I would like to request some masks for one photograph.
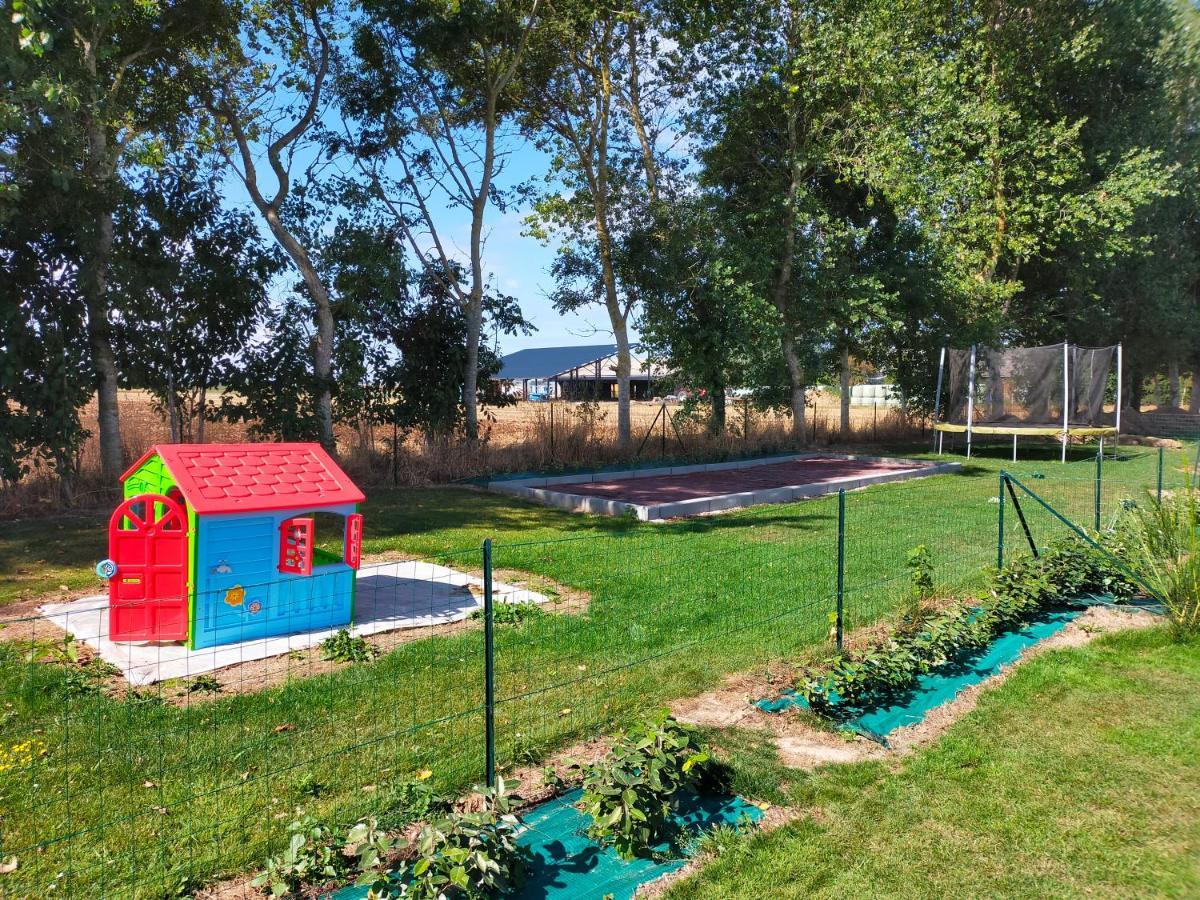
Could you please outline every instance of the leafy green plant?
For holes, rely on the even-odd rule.
[[[214,676],[210,674],[201,674],[190,679],[185,683],[184,690],[184,694],[203,693],[220,693],[223,689],[220,681]]]
[[[336,633],[323,641],[320,646],[322,659],[330,661],[352,663],[363,663],[373,661],[378,654],[376,649],[360,636],[352,636],[347,629],[339,629]]]
[[[108,665],[99,659],[95,659],[81,665],[70,665],[65,668],[61,688],[63,694],[69,697],[97,696],[103,693],[103,683],[110,673]]]
[[[303,816],[290,823],[288,845],[283,854],[268,858],[264,871],[253,879],[253,886],[266,888],[273,897],[287,897],[302,885],[338,877],[344,869],[343,857],[333,844],[333,837],[328,827],[309,816]]]
[[[328,792],[329,786],[315,777],[312,773],[307,773],[295,784],[295,788],[296,793],[302,796],[315,799],[323,795]]]
[[[493,623],[499,625],[507,625],[515,627],[519,627],[528,621],[532,621],[544,617],[546,614],[537,603],[526,601],[527,602],[497,603],[493,605]],[[480,620],[484,619],[484,609],[476,609],[471,614],[471,619]]]
[[[929,600],[933,596],[934,586],[934,568],[930,551],[926,545],[920,544],[909,551],[906,561],[906,566],[909,570],[910,582],[909,601],[911,606],[919,610],[922,604]]]
[[[404,882],[403,896],[412,900],[442,900],[448,896],[474,898],[490,897],[508,890],[516,883],[524,869],[526,852],[515,842],[520,823],[513,811],[511,798],[507,795],[503,779],[498,779],[496,789],[477,789],[482,798],[482,809],[477,812],[455,812],[434,821],[423,827],[414,842],[415,857],[392,876],[394,881]]]
[[[922,618],[918,628],[899,627],[871,647],[832,659],[823,666],[805,670],[796,688],[815,712],[835,719],[839,711],[861,707],[910,687],[918,676],[948,662],[965,651],[986,645],[993,636],[1022,622],[1060,600],[1086,593],[1108,593],[1120,597],[1132,596],[1136,588],[1109,559],[1082,540],[1073,538],[1048,546],[1039,557],[1019,557],[993,575],[989,594],[974,605],[957,603],[936,614]]]
[[[627,732],[618,735],[608,753],[600,760],[583,768],[583,810],[593,820],[587,834],[595,840],[612,845],[620,856],[627,859],[649,852],[652,846],[668,836],[672,800],[679,790],[696,782],[710,758],[710,750],[698,744],[693,730],[680,724],[665,710]]]
[[[449,805],[446,800],[437,794],[428,780],[431,774],[427,769],[414,778],[405,779],[389,784],[381,795],[377,818],[383,826],[389,829],[398,829],[417,821],[421,821],[445,812]]]
[[[353,854],[356,868],[360,874],[355,883],[369,888],[369,897],[380,898],[393,896],[392,891],[396,888],[394,879],[386,872],[385,867],[390,854],[404,846],[404,841],[391,838],[388,832],[380,827],[376,818],[370,817],[353,825],[346,837],[347,850]]]

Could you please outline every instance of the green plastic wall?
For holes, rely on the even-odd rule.
[[[177,486],[176,480],[159,455],[154,454],[144,461],[141,466],[126,478],[123,485],[123,498],[128,499],[139,494],[150,493],[165,495],[171,488]],[[193,646],[195,626],[195,611],[196,573],[195,566],[198,522],[194,511],[189,504],[187,508],[188,526],[188,555],[189,647]]]

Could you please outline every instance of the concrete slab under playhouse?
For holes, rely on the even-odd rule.
[[[714,513],[761,504],[784,502],[821,496],[835,491],[960,471],[960,463],[934,463],[925,460],[844,454],[807,453],[719,463],[541,477],[489,481],[488,489],[571,511],[614,516],[631,515],[644,522]]]
[[[239,641],[194,650],[181,643],[113,641],[109,635],[109,597],[98,595],[63,603],[44,604],[38,610],[47,620],[93,649],[103,660],[117,667],[132,686],[143,686],[170,679],[190,677],[237,664],[279,656],[317,646],[340,629],[334,626],[290,634]],[[465,620],[482,605],[483,581],[478,577],[427,561],[402,561],[361,567],[355,582],[354,623],[346,627],[353,636],[364,636],[402,629],[426,628]],[[547,596],[529,589],[498,582],[493,585],[493,596],[496,603],[545,603]]]

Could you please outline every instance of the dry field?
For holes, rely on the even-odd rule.
[[[631,459],[717,457],[758,452],[782,452],[794,447],[790,417],[774,411],[761,411],[742,401],[730,401],[727,410],[727,433],[717,438],[707,434],[702,419],[686,415],[680,404],[667,404],[664,420],[662,403],[648,401],[632,403],[633,450],[623,452],[616,443],[616,403],[525,402],[484,412],[484,441],[472,448],[455,443],[429,445],[418,435],[403,435],[394,454],[390,426],[338,426],[339,455],[353,477],[366,484],[437,484],[478,477],[489,473],[549,469],[613,463]],[[133,462],[153,444],[170,440],[168,422],[147,392],[132,390],[120,393],[120,418],[126,461]],[[81,449],[80,469],[69,502],[82,507],[107,504],[114,488],[100,478],[95,401],[82,410],[83,423],[94,432]],[[888,408],[852,407],[850,441],[859,443],[909,438],[923,431],[922,424]],[[0,516],[12,517],[62,504],[62,492],[51,472],[32,476],[15,486],[0,487]],[[808,440],[819,447],[843,439],[838,433],[838,396],[816,391],[810,400]],[[208,421],[204,436],[205,442],[236,442],[250,439],[248,425]],[[194,423],[184,429],[184,439],[195,439]]]

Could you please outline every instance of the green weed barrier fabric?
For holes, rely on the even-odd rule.
[[[836,716],[836,722],[886,746],[888,735],[896,729],[922,722],[929,711],[951,701],[962,691],[998,673],[1017,659],[1023,651],[1059,632],[1091,606],[1099,605],[1156,611],[1162,607],[1152,601],[1116,601],[1109,595],[1087,595],[1073,599],[1060,608],[1045,612],[1017,628],[1000,634],[988,645],[965,654],[919,677],[910,689],[891,696],[886,702],[867,708],[847,707]],[[787,691],[776,698],[759,700],[753,705],[768,713],[778,713],[793,707],[807,708],[807,702],[794,691]]]
[[[595,900],[607,896],[617,900],[631,900],[639,886],[684,867],[696,836],[719,825],[735,826],[758,822],[763,814],[762,810],[738,797],[686,794],[679,796],[674,818],[681,838],[674,849],[666,843],[655,848],[655,857],[623,861],[612,848],[600,846],[585,835],[590,819],[574,807],[582,793],[576,789],[536,807],[521,817],[526,830],[519,835],[518,844],[528,849],[532,858],[526,876],[518,888],[506,895],[517,900]],[[367,888],[351,886],[332,894],[332,900],[364,900]]]

